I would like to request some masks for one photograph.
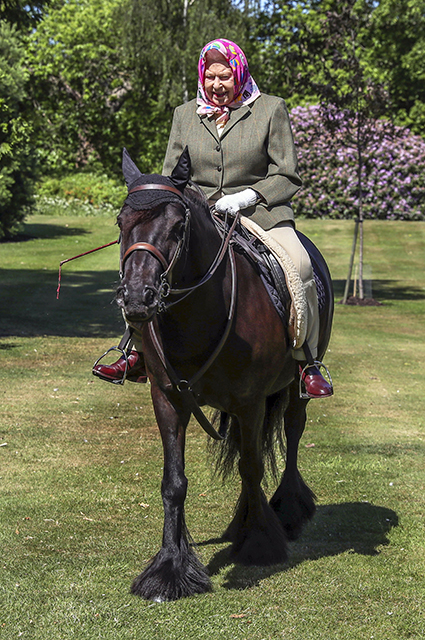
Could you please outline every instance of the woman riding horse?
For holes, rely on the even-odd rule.
[[[184,149],[188,146],[192,169],[191,180],[202,189],[218,213],[234,215],[240,210],[266,231],[289,254],[303,282],[307,304],[307,328],[306,341],[302,347],[293,350],[293,356],[299,363],[306,394],[309,398],[330,397],[334,390],[321,374],[316,362],[319,331],[318,301],[314,276],[309,256],[295,232],[294,214],[290,201],[302,184],[297,169],[297,158],[287,108],[283,99],[261,93],[250,73],[245,55],[236,43],[223,39],[217,39],[207,44],[201,51],[198,67],[199,76],[197,98],[175,109],[162,175],[170,175]],[[94,375],[111,382],[121,382],[127,373],[127,379],[139,382],[147,381],[142,352],[136,331],[132,336],[133,349],[127,358],[123,356],[113,365],[96,364],[93,370]]]

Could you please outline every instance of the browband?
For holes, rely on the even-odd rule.
[[[147,184],[139,185],[130,190],[127,195],[129,195],[137,191],[148,190],[159,190],[168,191],[173,193],[177,195],[182,199],[184,199],[182,192],[177,189],[177,188],[166,185],[160,184],[149,183]]]

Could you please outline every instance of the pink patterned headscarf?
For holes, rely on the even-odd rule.
[[[196,112],[201,115],[205,114],[210,115],[217,113],[224,115],[229,113],[229,108],[235,109],[253,102],[260,94],[260,92],[254,80],[250,74],[246,57],[244,53],[237,44],[225,39],[216,39],[205,45],[201,52],[198,65],[198,84],[197,103],[199,106]],[[206,94],[204,86],[206,66],[206,55],[209,50],[216,50],[224,56],[232,70],[234,78],[234,100],[228,106],[217,106],[209,100]]]

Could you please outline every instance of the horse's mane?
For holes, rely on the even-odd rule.
[[[185,189],[184,194],[189,203],[197,207],[202,207],[207,214],[210,215],[210,210],[206,196],[202,189],[197,185],[191,181]]]

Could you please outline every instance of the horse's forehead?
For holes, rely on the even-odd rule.
[[[127,228],[132,228],[137,224],[146,223],[163,223],[166,219],[183,214],[183,208],[177,203],[172,202],[168,203],[162,203],[155,207],[151,207],[146,209],[136,210],[127,205],[124,206],[117,218],[118,222],[123,226]]]

